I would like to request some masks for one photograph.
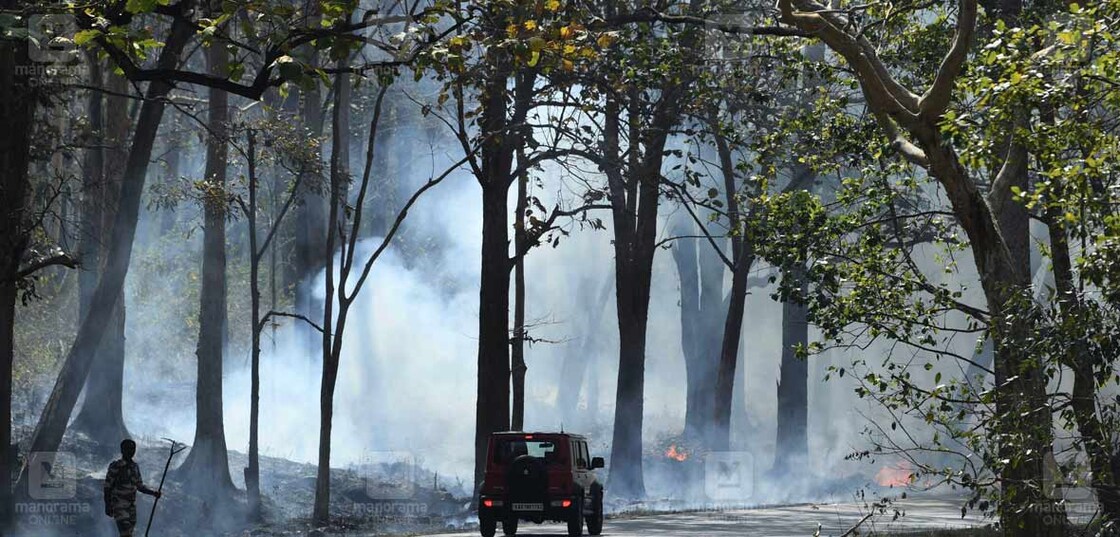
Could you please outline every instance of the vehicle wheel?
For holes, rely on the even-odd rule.
[[[480,526],[480,532],[483,537],[494,537],[496,533],[497,523],[496,519],[491,516],[480,514],[479,518]]]
[[[504,535],[511,536],[517,535],[518,527],[518,519],[512,517],[502,521],[502,527]]]
[[[586,518],[586,526],[589,535],[596,536],[601,534],[604,518],[602,491],[597,491],[593,493],[592,508],[592,515]]]
[[[583,498],[581,496],[576,498],[574,508],[568,519],[568,533],[569,537],[578,537],[582,536],[584,522],[583,509]]]

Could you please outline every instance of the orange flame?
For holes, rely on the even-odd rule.
[[[903,461],[892,466],[885,466],[879,469],[875,477],[875,481],[881,486],[888,487],[903,486],[907,486],[912,483],[914,476],[911,465],[908,461]]]
[[[688,454],[682,449],[678,449],[676,445],[672,444],[668,449],[665,454],[667,457],[675,460],[681,462],[685,461],[688,457]]]

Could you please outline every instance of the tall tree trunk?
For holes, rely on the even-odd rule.
[[[233,487],[229,471],[226,441],[224,431],[223,394],[223,359],[227,317],[227,280],[226,223],[228,207],[227,183],[229,120],[228,93],[218,89],[210,89],[205,175],[206,185],[203,194],[204,221],[198,340],[197,346],[196,429],[191,451],[179,470],[183,480],[209,498],[224,501]],[[207,49],[209,71],[219,77],[226,72],[228,53],[224,46],[215,45]]]
[[[88,435],[102,454],[114,454],[119,448],[119,441],[130,436],[123,418],[123,380],[125,356],[125,327],[126,315],[123,288],[110,316],[109,326],[96,352],[94,363],[99,365],[91,369],[85,383],[83,404],[72,425],[74,429]],[[109,147],[104,152],[104,169],[100,183],[91,194],[98,196],[86,200],[85,207],[92,212],[89,221],[96,215],[100,220],[91,230],[97,230],[97,235],[87,235],[84,239],[94,243],[89,248],[97,248],[96,256],[82,270],[92,273],[92,278],[86,276],[84,296],[92,295],[94,287],[89,285],[106,264],[112,219],[119,197],[128,156],[127,146],[131,123],[128,113],[127,80],[121,75],[109,73],[107,83],[109,92],[105,98],[106,106],[104,138],[101,142]],[[82,312],[83,316],[91,313],[87,298]]]
[[[294,245],[295,261],[292,265],[293,274],[288,276],[294,286],[296,312],[310,318],[315,318],[320,315],[313,297],[313,278],[326,262],[323,256],[327,231],[327,217],[329,200],[321,194],[322,178],[309,173],[300,180],[304,191],[301,196],[302,202],[296,208],[296,229]],[[324,131],[324,100],[318,84],[314,84],[306,91],[301,90],[301,109],[299,114],[306,135],[312,138],[322,138]],[[303,350],[310,361],[321,354],[320,342],[316,341],[317,335],[308,328],[301,325],[297,330],[302,336]],[[318,50],[308,47],[305,60],[310,68],[318,67],[320,63]],[[312,2],[309,23],[313,28],[321,18],[317,8],[318,3]]]
[[[578,351],[566,353],[561,366],[560,380],[558,386],[557,408],[564,423],[574,425],[587,422],[580,419],[577,406],[581,390],[587,394],[587,410],[591,419],[595,419],[598,406],[598,386],[593,382],[597,377],[594,367],[595,344],[599,339],[597,331],[601,323],[602,316],[614,287],[614,279],[609,275],[604,277],[595,296],[595,301],[588,307],[586,321],[581,330],[581,342]],[[579,296],[585,296],[582,291]]]
[[[156,80],[149,83],[139,114],[115,215],[106,266],[90,302],[90,314],[83,319],[41,416],[30,444],[30,452],[47,452],[56,451],[62,439],[81,388],[89,373],[95,351],[99,345],[121,293],[131,257],[146,174],[154,142],[166,103],[165,98],[173,86],[165,81]],[[195,32],[193,24],[185,17],[178,17],[174,22],[156,63],[158,69],[176,69],[184,47]],[[28,475],[25,468],[21,473],[18,489],[26,491]],[[192,9],[195,2],[184,0],[175,5],[179,9]],[[18,123],[7,122],[6,134],[19,127]]]
[[[642,431],[644,404],[645,349],[653,262],[656,246],[659,198],[666,144],[671,130],[680,122],[688,91],[696,75],[692,70],[693,58],[684,58],[679,71],[667,77],[659,89],[651,114],[641,114],[641,103],[646,95],[635,86],[627,95],[628,105],[630,163],[624,180],[621,170],[618,130],[620,111],[616,95],[608,96],[606,104],[604,142],[609,163],[606,170],[615,236],[616,296],[620,341],[618,374],[609,481],[609,489],[620,497],[639,498],[645,494],[642,466]],[[697,50],[698,31],[690,26],[682,31],[680,46],[687,55]],[[701,0],[691,0],[688,9],[690,13],[698,13]]]
[[[508,241],[508,207],[507,196],[508,182],[502,178],[509,176],[508,164],[503,175],[500,161],[490,163],[491,171],[488,175],[495,181],[483,185],[483,208],[480,297],[476,426],[475,489],[480,484],[485,466],[486,443],[491,433],[510,429],[509,294],[510,279]],[[499,160],[498,155],[491,155],[488,160]]]
[[[482,226],[481,271],[479,298],[479,324],[476,414],[474,492],[478,490],[483,478],[487,442],[491,433],[510,429],[510,273],[508,192],[513,180],[514,153],[523,141],[523,122],[528,110],[535,81],[535,76],[516,72],[513,113],[510,117],[508,82],[515,74],[508,56],[504,51],[490,50],[486,53],[491,70],[482,88],[480,121],[481,133],[481,164],[476,176],[482,190]],[[501,22],[511,18],[507,7],[495,6],[487,31],[496,36],[504,35],[505,25]]]
[[[682,347],[686,369],[685,435],[703,442],[711,426],[715,401],[713,387],[716,383],[718,366],[720,325],[724,307],[723,298],[724,264],[707,240],[683,239],[674,242],[673,255],[680,281]],[[678,224],[676,234],[682,236],[697,236],[705,232],[696,228],[697,224],[690,219],[686,223]]]
[[[81,267],[79,273],[79,318],[83,318],[89,314],[90,303],[99,278],[103,246],[107,235],[102,224],[106,220],[104,206],[107,199],[105,192],[105,152],[104,148],[105,126],[103,111],[104,96],[100,90],[90,90],[87,108],[89,135],[86,140],[88,146],[85,150],[83,164],[79,254]],[[95,53],[90,53],[88,61],[90,68],[90,85],[100,89],[104,83],[102,72],[102,63]]]
[[[1088,459],[1092,476],[1091,486],[1096,494],[1104,520],[1120,523],[1120,490],[1117,486],[1115,470],[1120,462],[1120,451],[1112,440],[1112,434],[1098,416],[1096,397],[1097,383],[1093,358],[1086,350],[1083,343],[1076,340],[1069,346],[1069,355],[1066,360],[1074,375],[1073,385],[1070,403],[1078,433]],[[1068,240],[1061,209],[1049,209],[1048,224],[1056,291],[1063,316],[1075,320],[1080,312],[1080,299],[1075,288]]]
[[[525,277],[524,268],[526,248],[525,214],[528,206],[527,193],[529,177],[523,147],[519,146],[516,151],[518,164],[521,169],[520,175],[517,179],[518,188],[515,221],[515,250],[517,254],[514,263],[514,299],[515,303],[513,332],[511,342],[512,406],[511,429],[516,431],[523,430],[525,405],[525,378],[527,368],[524,355],[525,339]]]
[[[396,143],[396,132],[400,127],[398,123],[400,116],[394,93],[386,93],[386,108],[378,135],[379,139],[377,142],[379,149],[374,156],[374,169],[379,171],[382,180],[377,189],[369,193],[365,204],[362,236],[382,237],[387,233],[395,215],[391,209],[398,205],[399,197],[400,178],[391,162],[399,151],[392,146]]]
[[[788,297],[783,303],[783,333],[779,381],[777,389],[777,420],[775,458],[773,470],[780,475],[787,473],[802,473],[806,472],[807,452],[807,423],[808,403],[807,399],[808,365],[805,359],[797,355],[797,348],[806,348],[808,344],[808,312],[804,303],[806,289],[806,268],[803,264],[786,268],[786,275],[799,296]],[[817,94],[821,84],[820,78],[812,69],[806,68],[801,73],[803,90],[802,95],[798,97],[798,105],[804,113],[813,109],[812,96]],[[791,185],[806,181],[806,188],[811,189],[816,179],[816,170],[807,165],[796,163],[791,167]],[[825,46],[818,43],[804,47],[802,54],[811,62],[822,62],[825,57]]]
[[[739,196],[731,147],[718,128],[713,129],[724,187],[731,239],[732,283],[727,305],[719,350],[717,370],[714,384],[715,388],[712,424],[706,435],[707,444],[714,450],[730,450],[731,420],[734,401],[736,372],[741,358],[740,348],[746,296],[749,288],[749,274],[754,261],[754,254],[742,231],[742,212],[739,202]],[[718,125],[715,117],[710,123]]]
[[[1117,473],[1120,469],[1120,449],[1113,440],[1113,433],[1102,420],[1097,408],[1097,398],[1100,388],[1096,371],[1103,365],[1086,347],[1086,342],[1093,334],[1084,334],[1072,339],[1062,362],[1073,371],[1073,383],[1070,403],[1075,424],[1091,470],[1091,485],[1096,495],[1103,523],[1120,524],[1120,490]],[[1044,220],[1048,228],[1055,291],[1064,326],[1082,326],[1080,319],[1084,313],[1083,304],[1075,283],[1069,239],[1063,208],[1057,203],[1068,196],[1063,185],[1055,180],[1052,184]],[[1045,123],[1055,124],[1055,114],[1052,105],[1044,104],[1041,111],[1041,118]],[[1039,159],[1047,170],[1054,166],[1044,157]]]
[[[642,470],[642,437],[645,359],[645,351],[653,260],[656,249],[656,232],[663,153],[669,130],[678,120],[675,103],[679,97],[673,86],[661,97],[665,105],[658,107],[645,140],[645,151],[631,179],[636,185],[636,191],[629,200],[619,189],[624,188],[618,176],[612,181],[612,211],[615,226],[616,298],[620,340],[619,365],[611,458],[610,489],[621,497],[639,498],[645,494]],[[614,111],[617,117],[617,104]]]
[[[1046,392],[1047,379],[1036,361],[1020,343],[1031,337],[1029,324],[1022,321],[1013,306],[1029,299],[1030,270],[1023,271],[1002,234],[998,216],[989,202],[951,144],[944,137],[939,126],[952,96],[952,75],[934,86],[918,106],[920,113],[910,113],[911,104],[901,105],[888,95],[898,93],[902,86],[886,71],[873,66],[874,52],[859,45],[860,37],[833,25],[816,25],[811,17],[798,17],[790,0],[779,0],[783,20],[817,36],[856,68],[869,106],[883,125],[885,134],[897,129],[905,131],[919,152],[895,143],[911,161],[920,163],[941,185],[957,220],[967,236],[986,301],[996,357],[993,426],[989,433],[999,439],[996,460],[1011,462],[999,471],[1000,499],[998,511],[1007,536],[1016,537],[1062,535],[1066,529],[1061,505],[1043,493],[1044,461],[1051,453],[1053,439],[1052,414]],[[973,33],[977,12],[975,3],[966,1],[959,12],[958,36],[969,37]],[[797,6],[820,5],[808,0],[796,0]],[[834,19],[834,14],[816,15]]]
[[[254,131],[250,130],[247,135],[248,194],[249,198],[247,219],[249,239],[251,318],[251,382],[248,463],[244,473],[250,516],[254,520],[261,520],[261,499],[259,483],[259,414],[261,331],[263,327],[261,321],[259,279],[261,257],[258,245],[258,204],[257,200],[259,185],[256,169],[256,148]],[[274,222],[273,226],[279,225]]]
[[[343,211],[346,203],[349,179],[350,107],[352,90],[349,75],[340,71],[335,77],[335,92],[332,113],[332,140],[330,170],[329,211],[325,250],[322,254],[326,260],[325,293],[322,342],[322,372],[320,396],[320,427],[318,463],[312,519],[317,524],[326,524],[329,520],[330,495],[330,460],[332,440],[333,412],[333,397],[337,380],[341,348],[341,341],[346,315],[346,305],[338,297],[345,292],[344,288],[336,289],[334,260],[336,244],[345,244],[346,237],[337,234],[346,218]],[[347,60],[339,60],[338,66],[341,70],[348,65]],[[337,304],[339,308],[336,318],[334,309]],[[357,233],[358,229],[351,229],[351,233]]]
[[[20,67],[31,65],[28,55],[26,40],[0,40],[0,125],[4,125],[0,132],[0,479],[0,530],[6,530],[13,517],[13,501],[10,481],[17,451],[12,448],[12,420],[11,405],[14,350],[14,331],[16,304],[18,299],[17,276],[29,237],[25,228],[25,206],[28,201],[28,167],[31,150],[31,129],[38,102],[34,85],[27,75],[20,72]],[[0,0],[0,6],[5,10],[16,10],[21,4],[13,0]]]
[[[797,348],[806,349],[808,344],[808,311],[802,297],[791,297],[783,302],[781,363],[777,394],[778,404],[774,471],[779,475],[789,474],[804,475],[807,458],[807,421],[808,403],[807,398],[808,366],[807,359],[798,355]],[[793,267],[786,275],[803,294],[806,290],[803,267]]]
[[[1013,485],[1004,487],[1001,518],[1014,534],[1059,535],[1064,533],[1065,513],[1061,505],[1045,497],[1039,486],[1043,482],[1045,460],[1054,458],[1052,412],[1046,393],[1047,378],[1040,363],[1022,349],[1026,327],[1012,318],[1001,320],[1008,325],[996,329],[1012,336],[1013,345],[1002,344],[998,333],[995,343],[995,382],[998,387],[1010,378],[1013,389],[1003,393],[1005,398],[997,398],[997,409],[1001,415],[1014,416],[1005,423],[1010,430],[1029,431],[1023,436],[1027,441],[1021,446],[1001,446],[1001,454],[1010,459],[1013,452],[1026,453],[1023,463],[1015,466],[1000,479]],[[1025,204],[1009,198],[1002,206],[997,208],[999,232],[1008,251],[1013,270],[1022,276],[1016,286],[1021,296],[1004,298],[1004,306],[1011,304],[1010,300],[1023,299],[1031,284],[1031,242],[1029,232],[1030,216]],[[1000,0],[994,15],[1010,27],[1019,24],[1023,8],[1022,0]],[[1028,159],[1023,158],[1015,169],[1011,187],[1029,191]],[[1030,111],[1023,110],[1013,115],[1013,123],[1007,126],[1009,156],[1017,142],[1014,130]],[[994,284],[1008,287],[1011,282],[1001,281]],[[1030,504],[1020,503],[1029,498]],[[1015,504],[1028,506],[1025,510]]]

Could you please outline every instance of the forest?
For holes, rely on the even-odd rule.
[[[955,517],[1007,537],[1120,534],[1120,0],[80,0],[0,0],[0,474],[0,536],[117,535],[112,519],[101,515],[102,482],[124,439],[134,438],[145,483],[165,496],[140,499],[139,527],[158,535],[378,535],[476,531],[478,500],[493,432],[578,432],[607,464],[599,473],[609,536],[613,514],[732,510],[745,518],[758,506],[847,501],[862,511],[833,534],[876,535],[875,520],[905,519],[908,496],[943,500]],[[750,466],[750,486],[713,496],[709,462],[730,455]],[[725,533],[681,530],[653,535],[750,535],[729,515]]]

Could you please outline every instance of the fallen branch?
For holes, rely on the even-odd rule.
[[[301,314],[277,311],[270,311],[264,316],[262,318],[259,323],[258,329],[263,330],[263,328],[271,317],[286,317],[301,320],[307,323],[321,333],[324,332],[323,328],[307,317]]]
[[[855,534],[855,533],[861,525],[872,517],[874,513],[868,513],[862,518],[853,526],[847,530],[847,531],[840,535],[840,537],[848,537]]]

